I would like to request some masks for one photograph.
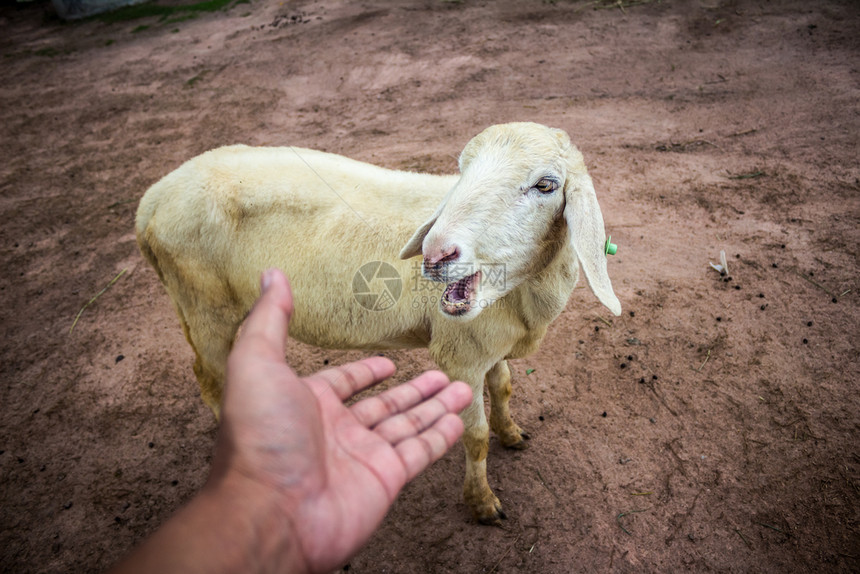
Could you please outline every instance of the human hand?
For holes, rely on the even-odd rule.
[[[246,321],[228,362],[221,424],[212,471],[206,488],[246,499],[249,508],[274,509],[283,517],[270,516],[266,523],[271,526],[263,535],[290,539],[290,565],[309,571],[327,571],[341,566],[362,546],[380,523],[402,487],[448,450],[464,431],[461,420],[455,415],[471,402],[471,390],[465,383],[450,383],[442,372],[430,371],[409,382],[347,407],[341,401],[393,374],[396,368],[387,358],[375,357],[299,378],[285,362],[283,352],[293,306],[289,284],[281,272],[272,270],[263,275],[263,294]]]

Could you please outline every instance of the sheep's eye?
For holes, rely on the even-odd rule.
[[[542,178],[534,185],[534,189],[535,189],[542,193],[551,193],[559,188],[559,184],[555,180],[547,178]]]

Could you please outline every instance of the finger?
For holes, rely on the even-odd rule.
[[[447,376],[439,371],[428,371],[413,380],[388,390],[379,395],[362,400],[351,407],[351,411],[361,424],[369,428],[373,427],[388,418],[405,411],[413,406],[430,397],[449,384]]]
[[[374,432],[389,443],[395,445],[405,440],[418,435],[430,427],[438,420],[448,414],[459,413],[471,400],[471,391],[468,386],[462,383],[447,386],[430,398],[422,401],[412,408],[384,420],[374,427]]]
[[[282,272],[276,269],[270,269],[263,273],[261,280],[262,294],[245,320],[239,339],[234,347],[241,349],[240,356],[248,354],[273,360],[284,361],[284,351],[288,330],[288,326],[293,310],[293,303],[291,290],[288,280]]]
[[[401,460],[406,471],[407,481],[410,481],[431,464],[440,458],[462,435],[464,427],[460,418],[453,414],[448,414],[436,421],[433,426],[417,436],[410,438],[399,443],[394,448]]]
[[[326,391],[330,388],[334,390],[337,397],[342,401],[346,400],[355,394],[393,375],[396,370],[394,363],[385,357],[371,357],[365,359],[334,368],[324,370],[304,379],[308,382],[324,383]]]

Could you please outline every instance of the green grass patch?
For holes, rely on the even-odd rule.
[[[204,70],[200,72],[200,73],[186,81],[186,87],[192,88],[196,84],[203,79],[206,74],[208,74],[209,70]]]
[[[182,22],[194,19],[198,17],[198,13],[186,13],[188,14],[183,14],[166,20],[165,23],[168,24],[173,24]]]
[[[47,47],[34,50],[27,49],[16,52],[8,52],[3,54],[3,58],[12,58],[36,56],[50,58],[71,54],[75,51],[67,48],[60,49],[53,47]]]
[[[94,17],[106,23],[120,23],[150,17],[159,17],[163,20],[185,14],[195,14],[220,11],[228,9],[235,4],[248,2],[246,0],[204,0],[204,1],[192,4],[172,6],[161,5],[154,3],[147,3],[128,6]]]
[[[45,48],[39,49],[33,52],[36,56],[49,57],[53,57],[57,56],[61,54],[60,50],[52,47]]]

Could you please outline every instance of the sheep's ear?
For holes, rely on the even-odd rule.
[[[573,248],[580,262],[590,287],[599,300],[617,317],[621,312],[621,305],[613,290],[607,270],[607,261],[605,253],[605,235],[602,215],[599,207],[591,178],[586,174],[570,174],[565,187],[565,203],[564,214]]]
[[[441,211],[441,205],[426,223],[421,225],[402,249],[399,255],[400,259],[405,260],[422,254],[422,246],[424,239],[429,231],[435,223]]]

